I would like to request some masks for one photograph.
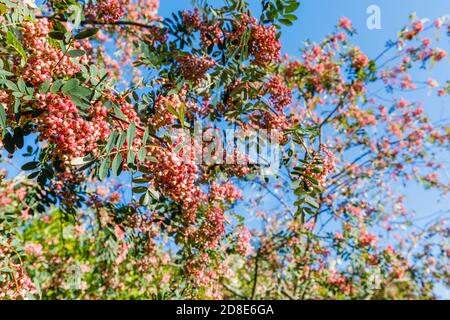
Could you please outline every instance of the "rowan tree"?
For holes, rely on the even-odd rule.
[[[449,17],[441,17],[432,22],[414,16],[377,57],[369,57],[352,41],[356,31],[348,18],[343,17],[322,43],[305,42],[298,57],[283,56],[280,36],[294,22],[300,3],[295,0],[262,0],[259,13],[252,13],[244,0],[194,1],[196,9],[176,12],[169,19],[158,16],[158,0],[46,1],[38,8],[32,0],[0,0],[0,119],[4,168],[17,165],[21,173],[13,177],[2,171],[0,182],[0,299],[96,299],[183,298],[322,299],[379,298],[412,299],[435,298],[435,285],[449,282],[448,224],[444,214],[426,225],[417,223],[397,185],[414,181],[425,188],[449,192],[442,155],[448,152],[449,124],[446,120],[435,122],[427,115],[427,95],[420,101],[409,100],[408,93],[424,89],[448,102],[449,82],[412,78],[423,68],[429,76],[438,66],[449,67],[447,54],[429,34],[450,35]],[[243,141],[244,148],[221,149],[226,129],[260,133],[255,145]],[[262,152],[264,135],[270,136],[272,152],[279,152],[279,158],[252,161],[245,148]],[[269,175],[263,169],[276,163],[275,171]]]

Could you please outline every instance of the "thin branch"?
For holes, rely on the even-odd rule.
[[[258,274],[259,258],[259,249],[258,251],[255,258],[255,266],[254,271],[253,284],[252,291],[251,300],[254,300],[256,292],[257,282],[258,278]]]
[[[223,287],[231,293],[245,300],[248,300],[248,298],[244,295],[243,294],[236,291],[235,290],[224,283],[222,283]]]
[[[121,21],[107,22],[95,20],[84,20],[80,22],[80,25],[89,25],[120,26],[134,26],[149,29],[153,28],[154,26],[142,23],[131,21]],[[63,22],[67,22],[67,19],[59,17],[53,16],[36,16],[37,19],[43,19],[47,18],[50,19],[54,19]]]

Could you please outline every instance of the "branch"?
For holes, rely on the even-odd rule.
[[[254,300],[256,292],[257,281],[258,279],[258,272],[259,254],[259,249],[258,251],[255,258],[255,265],[253,281],[253,286],[252,291],[251,300]]]
[[[281,203],[291,216],[294,217],[295,215],[294,213],[287,203],[279,196],[272,191],[268,186],[264,184],[259,181],[255,181],[262,187],[265,188],[266,191]]]
[[[372,153],[370,152],[372,151],[368,151],[363,154],[359,156],[349,164],[348,164],[338,173],[331,177],[332,180],[336,179],[338,177],[347,171],[355,164],[360,160],[366,156]]]
[[[245,300],[248,300],[248,298],[244,295],[243,294],[236,291],[235,290],[224,283],[222,283],[222,286],[231,293]]]
[[[121,21],[107,22],[95,20],[84,20],[80,22],[80,25],[89,25],[120,26],[134,26],[149,29],[153,28],[154,26],[142,23],[131,21]],[[54,19],[63,22],[67,22],[67,19],[59,17],[53,16],[36,16],[37,19],[43,19],[47,18],[50,19]]]

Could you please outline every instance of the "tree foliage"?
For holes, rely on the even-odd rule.
[[[295,21],[300,2],[293,0],[262,0],[259,14],[253,14],[244,0],[194,1],[195,9],[174,13],[168,19],[158,16],[158,0],[46,1],[40,9],[30,0],[0,0],[0,122],[5,165],[16,165],[21,156],[26,159],[15,178],[3,173],[0,182],[0,299],[36,298],[47,299],[107,299],[243,298],[264,299],[434,298],[436,284],[448,284],[448,227],[445,216],[419,226],[396,185],[415,181],[426,188],[448,193],[449,185],[442,173],[442,154],[447,150],[450,133],[447,121],[434,122],[426,113],[426,102],[408,100],[408,93],[427,87],[429,94],[448,101],[449,83],[440,84],[434,79],[411,79],[424,68],[430,74],[438,64],[445,66],[448,54],[427,36],[431,31],[446,37],[450,31],[448,17],[438,18],[432,23],[414,17],[378,57],[370,58],[351,40],[356,31],[345,16],[321,43],[305,42],[299,58],[282,56],[280,36]],[[221,134],[227,129],[258,130],[273,136],[281,154],[274,175],[263,175],[264,163],[250,161],[240,148],[220,151],[233,161],[204,161],[211,151],[208,135]],[[190,140],[201,123],[201,141]],[[257,140],[256,151],[264,146]]]

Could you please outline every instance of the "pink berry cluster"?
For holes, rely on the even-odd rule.
[[[215,182],[211,183],[211,188],[209,196],[212,201],[225,202],[232,204],[233,203],[242,198],[242,192],[239,190],[229,181],[227,183],[220,185]]]
[[[138,21],[144,19],[147,21],[156,21],[162,18],[157,14],[160,4],[159,0],[137,0],[133,1],[125,0],[120,0],[126,8],[126,19],[130,21]]]
[[[352,67],[358,70],[364,68],[368,65],[370,60],[369,59],[359,48],[353,48],[350,54],[351,61],[352,65]]]
[[[0,278],[4,277],[13,279],[0,282],[0,300],[9,299],[15,300],[18,299],[26,299],[30,295],[37,294],[36,288],[33,282],[22,266],[22,265],[14,261],[14,257],[15,253],[10,248],[0,245],[0,270],[4,270],[8,269],[12,271],[8,272],[0,271]],[[10,261],[7,265],[6,261]]]
[[[307,167],[304,174],[315,179],[318,182],[319,186],[326,186],[326,180],[328,176],[334,169],[336,165],[336,159],[333,153],[328,149],[326,145],[322,144],[320,147],[320,151],[325,154],[323,156],[318,153],[314,156],[314,162],[318,162],[318,164],[312,163]],[[309,186],[312,183],[306,180],[306,182]],[[316,171],[316,169],[319,168],[319,172]]]
[[[161,128],[169,126],[174,124],[178,113],[184,104],[184,109],[187,111],[196,108],[196,104],[194,102],[187,100],[187,87],[183,86],[179,92],[171,94],[166,95],[162,94],[158,95],[154,104],[154,114],[150,117],[149,122],[157,128]]]
[[[353,30],[353,26],[351,20],[347,17],[343,16],[345,17],[341,17],[338,23],[338,26],[344,30],[348,32],[352,32]]]
[[[36,102],[35,107],[39,110],[43,111],[35,120],[38,125],[38,130],[41,134],[40,138],[44,140],[48,139],[49,143],[56,145],[54,152],[56,157],[67,160],[78,157],[83,157],[90,153],[97,153],[98,141],[107,139],[110,131],[109,125],[106,121],[107,112],[106,108],[98,104],[92,107],[90,111],[92,118],[90,121],[83,118],[78,109],[69,97],[49,93],[47,94],[36,94]]]
[[[204,78],[207,71],[216,65],[216,61],[210,57],[206,56],[200,57],[196,55],[188,54],[178,59],[178,70],[183,77],[187,80],[197,83],[201,82]]]
[[[93,18],[93,19],[108,22],[114,22],[118,20],[123,16],[125,12],[123,4],[118,0],[97,0],[86,8],[86,15]]]
[[[78,63],[84,64],[88,63],[86,55],[76,58],[71,58],[66,55],[60,50],[51,45],[47,38],[51,30],[52,24],[49,19],[40,19],[35,23],[26,20],[23,24],[24,43],[30,55],[23,71],[23,76],[26,81],[35,85],[43,82],[47,80],[52,81],[54,76],[61,77],[67,76],[69,77],[74,75],[80,71],[80,66]],[[85,42],[76,42],[73,47],[75,49],[82,49]]]
[[[235,32],[229,35],[230,38],[240,40],[246,30],[250,29],[249,50],[254,57],[254,63],[261,66],[264,66],[273,62],[280,61],[281,44],[277,36],[277,32],[275,26],[265,26],[257,23],[256,18],[250,18],[248,15],[244,14],[239,22],[235,23]]]
[[[207,19],[202,18],[197,7],[193,12],[189,11],[184,11],[182,14],[183,18],[183,22],[188,31],[188,32],[192,32],[199,31],[200,35],[201,44],[205,47],[218,44],[223,38],[223,33],[221,29],[218,21],[210,23]]]
[[[252,238],[251,234],[247,228],[242,228],[242,230],[238,233],[238,237],[236,245],[236,252],[244,256],[248,255],[251,251],[252,247],[250,242]]]
[[[292,90],[287,86],[283,77],[281,76],[273,76],[265,86],[265,89],[269,95],[269,100],[273,106],[275,110],[279,111],[283,111],[292,103],[293,99]]]
[[[361,231],[359,237],[359,244],[362,246],[374,246],[378,241],[378,236],[374,234],[370,233],[369,233],[366,231]]]
[[[273,76],[262,88],[263,92],[268,94],[268,101],[270,102],[270,106],[268,110],[257,112],[249,116],[252,124],[259,128],[274,130],[282,130],[289,127],[286,114],[287,108],[292,104],[293,97],[291,89],[287,86],[283,77],[281,76]]]
[[[186,156],[181,153],[177,153],[161,148],[154,148],[148,151],[148,155],[157,160],[147,163],[147,167],[150,172],[150,179],[158,190],[161,190],[165,195],[170,197],[175,201],[181,204],[187,219],[193,221],[195,220],[197,210],[200,205],[199,201],[202,199],[202,192],[196,187],[196,181],[198,178],[198,169],[193,158],[189,156]]]

